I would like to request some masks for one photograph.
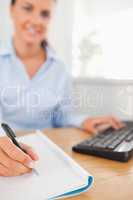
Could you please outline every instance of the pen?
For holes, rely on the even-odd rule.
[[[2,127],[6,134],[12,141],[15,145],[25,153],[27,154],[26,150],[22,148],[18,141],[16,140],[16,136],[14,132],[9,126],[8,124],[2,123],[1,122],[1,127]],[[38,173],[35,169],[31,169],[36,173],[34,174],[39,175]]]

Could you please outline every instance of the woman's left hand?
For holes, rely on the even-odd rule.
[[[99,133],[100,131],[108,129],[110,127],[111,127],[117,130],[121,128],[125,127],[125,124],[115,117],[111,116],[107,116],[109,117],[104,117],[90,118],[89,120],[89,118],[84,121],[82,125],[83,130],[84,130],[90,133],[95,134]]]

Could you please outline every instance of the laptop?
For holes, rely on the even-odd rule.
[[[85,140],[78,144],[72,147],[72,150],[79,153],[87,154],[95,156],[103,157],[104,158],[118,161],[122,162],[126,162],[132,157],[133,151],[133,121],[125,121],[126,126],[124,128],[117,130],[110,128],[95,136],[89,137],[89,139]]]

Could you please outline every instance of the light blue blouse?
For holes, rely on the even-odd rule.
[[[80,126],[83,120],[81,116],[75,116],[72,111],[73,109],[73,101],[71,93],[72,87],[71,83],[71,79],[64,65],[60,60],[52,49],[48,45],[46,49],[47,51],[47,58],[46,62],[42,65],[40,69],[32,79],[29,78],[25,70],[24,64],[22,62],[16,55],[11,39],[5,44],[0,46],[0,121],[8,123],[10,126],[16,130],[30,130],[41,129],[56,127]]]

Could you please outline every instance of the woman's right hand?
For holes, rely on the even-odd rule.
[[[38,157],[36,153],[34,152],[32,148],[24,144],[21,144],[22,148],[26,150],[27,154],[25,153],[15,145],[13,143],[8,137],[0,137],[0,176],[18,176],[27,173],[31,172],[32,168],[34,168],[34,162],[38,160]]]

